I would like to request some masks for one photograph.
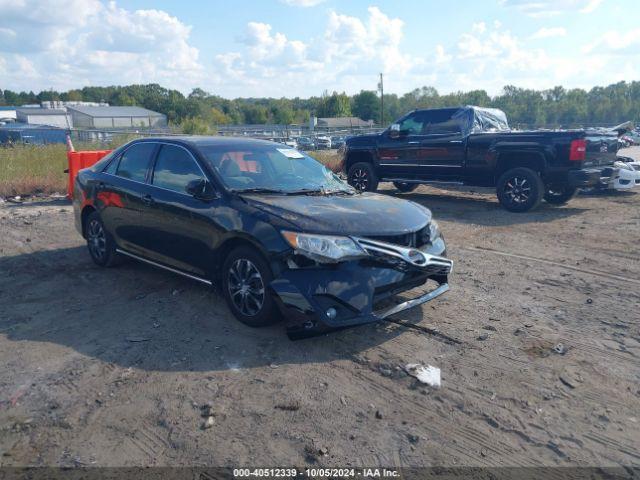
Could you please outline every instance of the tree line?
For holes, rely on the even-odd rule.
[[[0,105],[16,105],[33,104],[50,100],[104,102],[117,106],[136,105],[166,114],[171,125],[181,127],[186,133],[205,133],[220,125],[245,124],[306,124],[311,115],[319,117],[352,116],[380,123],[380,96],[374,91],[364,90],[352,96],[342,93],[334,92],[308,98],[248,98],[226,99],[197,88],[186,96],[177,90],[168,89],[156,84],[101,87],[88,87],[66,91],[18,92],[0,89]],[[496,96],[491,96],[484,90],[441,94],[433,87],[418,88],[403,95],[385,94],[382,120],[384,125],[414,109],[474,105],[499,108],[506,112],[511,124],[519,126],[570,127],[590,125],[612,125],[628,120],[640,121],[640,81],[621,82],[604,87],[594,87],[589,90],[564,88],[559,86],[544,91],[507,86]]]

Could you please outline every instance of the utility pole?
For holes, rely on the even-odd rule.
[[[381,128],[384,127],[384,92],[383,79],[383,75],[384,74],[380,73],[380,81],[378,85],[378,88],[380,92],[381,97],[380,100],[381,104],[380,117],[380,124]]]

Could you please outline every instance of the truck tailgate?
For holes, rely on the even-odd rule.
[[[616,134],[602,133],[592,133],[587,131],[586,140],[586,158],[584,163],[584,167],[595,167],[612,165],[616,159],[618,147],[618,139]]]

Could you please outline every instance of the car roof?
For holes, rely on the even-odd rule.
[[[134,142],[143,142],[147,141],[154,142],[162,141],[163,142],[188,144],[194,147],[211,146],[246,147],[244,148],[252,147],[274,145],[281,145],[275,142],[251,138],[237,137],[209,136],[200,136],[178,135],[176,136],[158,136],[150,137],[134,140]]]

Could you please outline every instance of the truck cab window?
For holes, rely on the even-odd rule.
[[[400,131],[408,135],[418,135],[422,133],[424,127],[423,116],[415,114],[410,116],[403,120],[400,124]]]

